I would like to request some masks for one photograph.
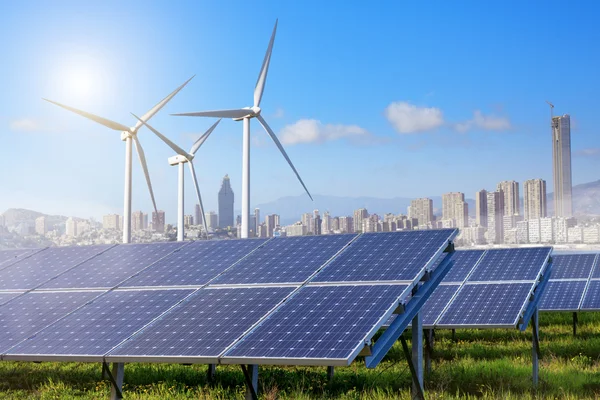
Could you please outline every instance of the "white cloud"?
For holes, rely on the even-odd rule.
[[[290,145],[302,143],[320,143],[345,138],[356,140],[357,139],[367,139],[372,136],[367,130],[356,125],[328,124],[323,124],[319,121],[314,119],[302,119],[293,124],[285,126],[280,132],[279,136],[282,143]]]
[[[407,134],[428,131],[439,127],[444,124],[443,113],[439,108],[431,107],[418,107],[407,102],[393,102],[385,108],[385,116],[398,132],[402,134]]]
[[[575,152],[576,157],[577,156],[586,157],[596,157],[600,156],[600,148],[587,148]]]
[[[477,129],[487,131],[502,131],[511,129],[511,124],[508,118],[504,117],[499,117],[492,115],[485,115],[479,110],[474,111],[474,112],[473,118],[464,122],[458,123],[455,125],[455,129],[460,132],[463,133],[473,129]]]
[[[275,112],[272,116],[272,118],[283,118],[285,116],[285,112],[284,109],[279,107],[280,108],[277,108]]]
[[[9,127],[12,131],[19,132],[29,132],[38,131],[42,130],[41,124],[37,121],[32,119],[26,118],[19,119],[10,121]]]

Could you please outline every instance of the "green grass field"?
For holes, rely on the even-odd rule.
[[[565,314],[540,314],[540,327],[542,358],[540,365],[540,384],[536,392],[531,389],[531,329],[524,333],[505,330],[474,330],[456,331],[456,342],[448,331],[437,331],[431,376],[426,376],[426,398],[431,399],[521,399],[525,398],[562,399],[600,399],[600,313],[580,313],[577,338],[572,336],[571,313]],[[399,342],[378,367],[372,370],[366,369],[361,359],[357,360],[350,367],[336,368],[333,382],[328,382],[325,368],[309,367],[260,367],[260,399],[410,399],[410,374]],[[206,365],[125,364],[124,394],[126,399],[243,399],[245,392],[243,376],[239,366],[218,366],[215,381],[209,384],[206,379]],[[0,399],[36,398],[45,399],[107,399],[111,385],[101,379],[101,366],[97,364],[73,363],[36,363],[0,362]]]

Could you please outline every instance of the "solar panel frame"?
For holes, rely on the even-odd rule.
[[[47,249],[47,247],[43,248],[35,249],[10,249],[0,250],[0,270],[4,269],[17,262],[27,258],[39,252]],[[12,257],[9,256],[9,252],[16,255]]]
[[[580,311],[592,312],[595,311],[600,311],[600,279],[593,278],[589,280],[589,281],[580,306]]]
[[[588,285],[588,279],[565,279],[553,280],[551,279],[548,283],[538,307],[539,311],[564,312],[577,312],[579,309]],[[564,300],[567,289],[571,289],[572,294],[579,289],[572,286],[581,286],[579,296],[573,295],[572,298],[577,298],[576,307],[567,307],[569,306],[560,307],[560,304],[564,304]],[[555,303],[558,302],[558,307]]]
[[[448,273],[442,282],[445,283],[456,283],[461,284],[465,282],[477,267],[479,263],[483,258],[486,253],[486,250],[458,250],[454,252],[453,257],[454,264],[452,268]],[[462,261],[461,258],[464,257],[471,261],[469,256],[462,256],[468,253],[476,255],[470,258],[478,257],[472,265],[466,265],[470,268],[467,270],[459,264]],[[458,274],[458,278],[462,276],[462,279],[456,279]],[[461,272],[456,272],[458,267]]]
[[[600,254],[599,252],[596,256],[596,258],[594,266],[592,269],[592,272],[590,276],[593,279],[600,279]]]
[[[487,250],[469,276],[467,277],[466,282],[471,283],[488,283],[513,282],[537,282],[546,268],[552,253],[552,247],[543,246],[545,247],[530,247],[516,248],[494,249]],[[483,263],[489,255],[492,260],[495,252],[497,254],[501,252],[509,252],[511,251],[519,252],[520,251],[533,251],[531,252],[539,251],[543,257],[545,255],[541,252],[546,250],[545,258],[543,262],[543,268],[537,270],[537,274],[530,279],[525,278],[507,279],[489,279],[484,276],[480,276],[484,270],[490,268]]]
[[[593,272],[597,256],[595,253],[576,253],[566,254],[552,254],[553,266],[552,281],[560,280],[588,279]],[[578,267],[583,264],[583,269]]]

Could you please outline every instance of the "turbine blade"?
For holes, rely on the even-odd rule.
[[[251,114],[252,114],[252,110],[248,109],[232,109],[228,110],[221,110],[211,111],[197,112],[183,113],[171,114],[177,116],[184,116],[205,117],[228,118],[234,118],[232,119],[242,118]]]
[[[273,46],[277,28],[278,20],[276,21],[263,62],[257,81],[255,88],[254,95],[254,106],[259,107],[265,87],[271,56]]]
[[[150,110],[141,118],[144,121],[148,121],[161,109],[184,87],[193,79],[195,75],[194,75],[162,100],[157,104]],[[138,121],[133,129],[137,131],[142,125],[142,122]]]
[[[214,130],[219,123],[220,123],[221,119],[220,119],[210,127],[193,145],[190,151],[191,156],[192,155],[196,155],[195,154],[200,147],[206,140]]]
[[[121,131],[129,131],[129,127],[123,125],[105,118],[101,117],[95,115],[72,107],[50,100],[43,98],[43,100],[51,103],[82,116],[114,130]]]
[[[190,170],[196,193],[202,217],[203,224],[207,239],[208,237],[208,233],[205,213],[198,184],[193,164],[190,160],[188,163]]]
[[[189,157],[189,154],[170,140],[165,136],[163,135],[154,128],[134,114],[132,113],[131,113],[134,117],[149,129],[164,142],[170,147],[178,154],[183,156],[187,158]]]
[[[275,134],[262,117],[261,115],[257,115],[256,117],[275,143],[290,166],[296,175],[298,179],[304,188],[306,192],[309,196],[312,201],[313,199],[305,185],[296,169],[285,151],[282,145]]]
[[[147,166],[145,155],[142,147],[137,135],[133,135],[133,139],[135,144],[137,153],[144,173],[150,194],[155,212],[159,213],[158,212],[153,191],[151,182]]]

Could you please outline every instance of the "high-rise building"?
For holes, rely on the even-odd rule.
[[[103,229],[110,230],[119,230],[120,228],[120,216],[116,214],[110,214],[108,215],[104,215],[103,218]]]
[[[66,235],[70,237],[76,237],[77,235],[77,226],[76,221],[73,217],[69,217],[66,221]]]
[[[343,233],[353,233],[355,232],[354,225],[354,221],[353,217],[349,216],[341,216],[343,217],[339,217],[339,230]]]
[[[251,227],[251,229],[253,229],[258,235],[258,228],[260,225],[261,224],[260,219],[260,210],[259,208],[255,208],[254,211],[255,223],[255,227]],[[273,236],[271,235],[267,236],[269,237]]]
[[[275,214],[271,214],[273,215],[268,215],[265,217],[265,221],[266,231],[267,237],[273,237],[273,233],[275,229],[279,224],[279,215]]]
[[[442,219],[446,221],[454,221],[452,225],[459,228],[463,228],[468,226],[468,204],[464,200],[464,193],[456,192],[442,194]]]
[[[302,224],[306,227],[307,232],[314,232],[313,214],[309,213],[303,213],[302,216],[301,220]]]
[[[35,219],[35,231],[38,235],[45,236],[47,232],[47,221],[45,216],[41,216]]]
[[[488,228],[488,217],[487,198],[488,193],[484,188],[476,193],[476,224],[483,227]]]
[[[221,188],[218,194],[218,226],[221,228],[226,228],[234,225],[234,194],[231,187],[229,175],[225,175],[222,182]],[[249,229],[256,231],[256,227],[251,225],[250,224]]]
[[[487,208],[488,214],[487,218],[488,226],[488,243],[503,243],[504,234],[503,233],[503,219],[504,205],[503,203],[504,197],[502,192],[487,192]]]
[[[361,208],[359,209],[354,211],[353,224],[354,233],[355,232],[362,231],[363,224],[363,220],[369,216],[369,214],[366,208]]]
[[[497,184],[497,191],[502,192],[504,197],[504,209],[503,214],[506,216],[520,215],[519,183],[515,181],[503,181]]]
[[[162,210],[158,210],[158,212],[154,211],[152,213],[152,225],[153,229],[155,232],[164,233],[165,231],[165,212]]]
[[[546,182],[542,179],[534,179],[525,181],[523,186],[524,192],[524,216],[525,220],[542,218],[547,216],[546,197],[547,199],[546,190]]]
[[[322,221],[321,217],[317,211],[315,214],[315,216],[313,222],[313,231],[314,235],[321,235],[321,230],[322,226],[321,225]]]
[[[193,215],[184,215],[184,226],[187,227],[194,225],[194,219]]]
[[[132,231],[140,231],[144,229],[144,213],[141,211],[137,211],[132,213]]]
[[[329,211],[325,211],[322,218],[321,229],[321,234],[329,234],[331,230],[331,219]]]
[[[570,120],[570,115],[566,115],[553,117],[551,122],[553,150],[553,167],[554,189],[554,208],[556,217],[572,217],[572,183],[571,160]]]
[[[340,229],[340,217],[334,217],[332,218],[331,219],[330,230],[334,231],[339,231]]]
[[[194,220],[198,226],[203,224],[203,220],[201,214],[201,209],[199,204],[196,204],[195,207],[194,218],[195,216]]]
[[[218,225],[218,216],[214,211],[210,211],[207,213],[205,213],[206,222],[207,224],[207,228],[213,230],[217,229]]]
[[[433,220],[433,201],[428,198],[419,198],[411,201],[410,209],[410,213],[409,217],[418,219],[418,225],[425,225],[430,224]]]

